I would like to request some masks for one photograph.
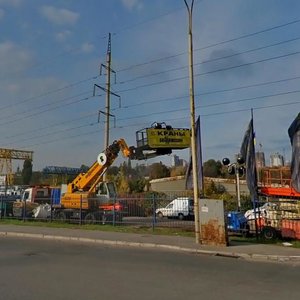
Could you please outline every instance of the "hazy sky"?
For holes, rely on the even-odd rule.
[[[105,111],[105,93],[97,89],[97,96],[93,97],[94,84],[105,86],[105,72],[100,76],[100,65],[106,61],[108,33],[112,33],[112,67],[116,72],[116,82],[112,79],[112,91],[121,97],[121,108],[117,97],[111,96],[111,113],[116,117],[111,122],[110,140],[125,138],[129,145],[135,145],[135,132],[156,122],[165,122],[175,127],[190,128],[188,62],[187,11],[183,0],[0,0],[0,124],[1,138],[0,147],[34,151],[34,171],[50,165],[76,167],[94,162],[104,143],[104,117],[102,113],[98,124],[98,111]],[[300,0],[196,0],[193,14],[195,91],[196,116],[201,115],[203,159],[233,157],[239,150],[243,136],[251,116],[250,110],[254,107],[254,124],[257,141],[257,150],[264,150],[268,161],[271,153],[279,152],[290,159],[291,148],[287,132],[289,126],[300,110],[300,29]],[[161,160],[169,165],[171,157],[161,157],[146,163],[151,163]],[[182,158],[188,159],[189,150],[175,151]]]

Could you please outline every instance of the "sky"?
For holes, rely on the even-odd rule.
[[[111,79],[111,103],[110,142],[123,137],[129,145],[136,145],[136,131],[149,126],[155,122],[163,122],[176,128],[190,128],[189,74],[188,69],[188,15],[184,0],[0,0],[0,120],[1,148],[33,151],[33,170],[41,170],[46,166],[78,167],[92,164],[104,147],[105,117],[106,96],[104,91],[98,88],[94,91],[94,84],[105,87],[106,73],[101,64],[105,65],[109,33],[111,33],[112,74]],[[300,2],[296,0],[195,0],[192,16],[195,99],[195,116],[200,115],[203,160],[213,159],[232,158],[238,153],[253,110],[254,126],[256,137],[256,150],[265,152],[267,164],[271,154],[279,152],[289,161],[291,157],[291,148],[287,130],[300,110],[300,29]],[[159,161],[169,165],[171,161],[170,155],[139,162],[149,164]],[[173,151],[181,158],[188,160],[190,149]],[[14,166],[23,166],[23,161],[15,161]]]

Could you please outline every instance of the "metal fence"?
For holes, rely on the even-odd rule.
[[[5,219],[13,219],[51,222],[64,222],[82,225],[87,224],[94,224],[103,225],[145,227],[154,229],[159,227],[170,228],[179,228],[190,231],[194,231],[194,209],[191,194],[166,193],[168,194],[146,194],[123,195],[113,200],[109,205],[99,208],[99,205],[92,209],[85,209],[83,201],[78,209],[61,209],[59,205],[51,203],[51,199],[47,199],[43,198],[43,203],[35,203],[25,202],[4,196],[0,197],[0,218]],[[255,202],[255,209],[250,209],[240,212],[237,222],[241,224],[235,224],[234,233],[245,232],[246,228],[248,233],[253,235],[257,234],[261,235],[266,239],[273,239],[277,237],[296,239],[300,239],[300,200],[278,199],[271,199],[273,201]],[[94,199],[96,204],[98,199]],[[225,218],[228,222],[230,218]]]
[[[194,226],[193,207],[193,202],[187,194],[170,193],[166,195],[157,195],[153,194],[145,195],[141,194],[131,195],[123,195],[115,199],[111,202],[101,206],[97,206],[92,209],[84,209],[85,200],[81,200],[80,207],[76,209],[62,209],[59,205],[52,203],[50,198],[44,198],[40,202],[38,198],[35,203],[26,202],[5,197],[0,197],[0,218],[5,219],[12,219],[55,222],[64,222],[78,224],[121,225],[128,226],[151,227],[154,229],[156,227],[182,228],[193,230]],[[175,203],[170,208],[170,203],[177,199]],[[96,203],[97,199],[90,199]]]

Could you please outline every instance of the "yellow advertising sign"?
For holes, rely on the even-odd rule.
[[[148,144],[151,148],[163,148],[182,149],[190,147],[191,134],[189,129],[165,129],[147,128],[146,130],[147,134]]]

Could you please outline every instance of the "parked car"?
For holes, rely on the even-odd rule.
[[[165,217],[172,218],[177,218],[181,220],[185,218],[190,218],[194,217],[194,203],[193,199],[186,197],[179,197],[170,202],[166,207],[158,208],[156,210],[156,215],[160,218]]]

